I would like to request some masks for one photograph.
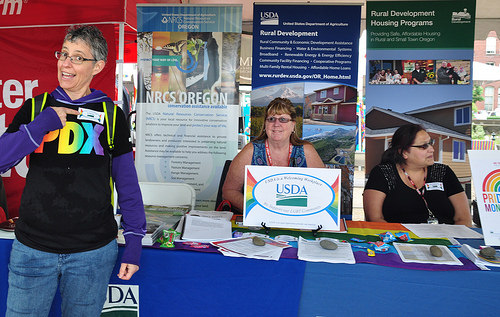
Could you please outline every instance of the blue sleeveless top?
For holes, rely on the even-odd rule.
[[[256,165],[267,166],[267,159],[265,147],[265,140],[260,140],[262,141],[257,141],[253,142],[253,150],[254,148],[253,155],[251,165]],[[307,163],[305,157],[303,145],[299,145],[297,146],[292,146],[292,150],[289,167],[307,167]]]

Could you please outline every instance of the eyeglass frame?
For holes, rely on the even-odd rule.
[[[435,140],[434,139],[430,139],[430,141],[424,144],[420,145],[410,145],[410,147],[414,147],[419,148],[425,150],[430,146],[433,146],[435,144]]]
[[[68,53],[59,51],[55,51],[55,55],[56,59],[63,62],[67,60],[69,58],[71,63],[76,65],[80,65],[84,63],[82,62],[88,61],[92,61],[96,62],[98,60],[96,59],[90,59],[79,56],[70,56]],[[64,56],[66,56],[64,60],[63,60],[60,58]],[[75,58],[79,58],[82,60],[80,61],[77,59]],[[58,59],[58,55],[60,54],[60,56]]]
[[[291,118],[279,117],[279,118],[272,116],[271,117],[267,117],[265,120],[270,123],[275,123],[277,120],[280,123],[287,123],[291,121],[295,121]]]

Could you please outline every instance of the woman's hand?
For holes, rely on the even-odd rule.
[[[76,110],[64,107],[51,107],[57,114],[58,115],[62,125],[64,127],[66,124],[67,119],[67,115],[79,115],[79,112]]]
[[[130,279],[134,274],[136,272],[139,270],[139,266],[137,265],[125,263],[121,263],[121,266],[118,275],[119,278],[123,280],[130,280]]]

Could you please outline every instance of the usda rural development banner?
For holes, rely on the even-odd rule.
[[[350,213],[352,193],[350,181],[353,170],[357,120],[356,113],[359,39],[361,7],[357,5],[269,4],[254,3],[252,86],[251,103],[252,107],[251,122],[251,135],[258,135],[264,124],[266,106],[276,97],[289,98],[296,107],[297,114],[296,131],[303,139],[312,142],[324,162],[331,166],[341,166],[343,173],[343,212]]]
[[[192,185],[196,191],[198,209],[214,209],[220,177],[225,160],[234,158],[237,153],[237,143],[239,106],[239,93],[236,73],[239,63],[239,51],[241,39],[241,5],[228,6],[138,5],[138,66],[137,145],[136,164],[140,181],[165,182],[180,182]]]

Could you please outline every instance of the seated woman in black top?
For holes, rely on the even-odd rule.
[[[433,223],[460,224],[471,226],[471,216],[466,195],[454,172],[446,165],[434,163],[434,154],[433,141],[429,135],[420,125],[408,124],[399,128],[393,135],[390,148],[385,151],[382,157],[381,163],[371,170],[363,195],[363,202],[366,221],[383,222],[410,223]]]

